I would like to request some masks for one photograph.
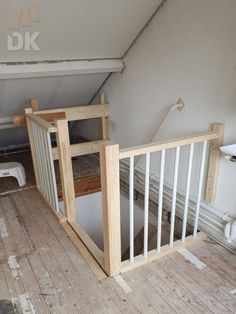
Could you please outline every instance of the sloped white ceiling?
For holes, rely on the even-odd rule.
[[[162,0],[0,0],[0,63],[13,62],[24,62],[54,60],[121,58]],[[108,73],[55,77],[45,77],[29,79],[8,79],[0,80],[0,117],[9,117],[14,115],[23,114],[27,99],[38,98],[41,109],[64,107],[80,104],[87,104],[106,77]],[[12,36],[13,31],[21,34],[39,32],[40,34],[36,42],[40,51],[26,51],[22,49],[18,51],[8,51],[8,36]],[[24,129],[11,129],[7,130],[0,130],[0,147],[25,142],[27,134]]]
[[[60,59],[82,59],[105,58],[120,58],[149,18],[161,1],[159,0],[50,0],[0,0],[0,42],[1,46],[0,55],[0,62],[23,61],[55,60]],[[24,34],[27,32],[39,32],[40,34],[36,42],[41,51],[8,51],[7,46],[7,35],[11,35],[15,31]],[[29,9],[33,7],[33,16]]]

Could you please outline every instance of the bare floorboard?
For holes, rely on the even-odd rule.
[[[3,220],[7,229],[7,236],[0,239],[0,300],[7,300],[13,303],[18,313],[53,313],[57,314],[90,313],[200,313],[236,313],[236,295],[230,294],[236,287],[236,257],[211,240],[197,243],[188,250],[207,265],[201,271],[177,252],[134,270],[121,275],[130,289],[129,293],[113,278],[106,278],[99,281],[80,254],[62,227],[47,207],[35,189],[31,189],[11,194],[0,198],[0,216]],[[15,256],[16,264],[8,262],[8,258]],[[23,309],[24,305],[28,310]]]

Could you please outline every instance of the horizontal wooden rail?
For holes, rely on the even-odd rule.
[[[110,141],[105,141],[101,140],[103,141],[97,141],[89,142],[74,144],[70,146],[71,150],[71,157],[75,157],[80,156],[97,153],[100,152],[101,148],[101,145],[110,143],[108,142]],[[53,153],[53,158],[54,160],[58,160],[59,158],[58,151],[57,147],[54,147],[52,151]]]
[[[45,120],[38,116],[32,113],[28,114],[27,113],[27,118],[28,118],[33,121],[48,132],[53,133],[57,132],[57,128]]]
[[[65,119],[69,121],[83,120],[88,119],[99,118],[103,118],[103,119],[108,117],[110,113],[109,109],[109,105],[105,104],[100,104],[98,105],[80,106],[74,107],[57,109],[37,111],[34,111],[34,114],[40,117],[48,122],[53,122],[58,119]],[[19,116],[14,116],[12,120],[15,127],[18,127],[26,125],[26,117],[23,115],[17,115]]]
[[[84,230],[78,223],[77,221],[72,221],[68,223],[70,224],[70,225],[79,237],[96,260],[103,269],[104,267],[104,254],[97,246],[94,242]]]
[[[75,107],[65,108],[53,110],[37,111],[33,113],[40,115],[45,114],[65,113],[65,117],[67,121],[72,121],[89,119],[106,117],[110,115],[109,105],[105,104],[99,104],[97,105],[79,106]]]
[[[37,116],[38,116],[44,120],[46,120],[48,122],[53,122],[58,119],[64,119],[65,117],[65,112],[60,112],[56,111],[53,113],[37,114]],[[19,116],[14,116],[12,120],[13,122],[14,127],[20,127],[26,125],[26,117],[23,115]]]
[[[197,143],[210,140],[215,139],[219,136],[218,135],[217,133],[213,131],[209,132],[201,133],[191,136],[188,136],[165,141],[162,141],[154,143],[142,145],[130,148],[121,149],[120,152],[120,159],[123,159],[131,157],[138,156],[143,154],[152,153],[167,149],[170,149],[190,144]]]

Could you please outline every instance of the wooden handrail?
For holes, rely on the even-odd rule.
[[[27,118],[28,118],[33,121],[37,124],[39,125],[48,132],[53,133],[57,132],[57,128],[50,123],[45,120],[42,118],[38,116],[33,113],[29,113],[28,115],[27,113]]]
[[[210,132],[206,132],[197,134],[195,135],[178,138],[173,139],[169,140],[161,141],[154,143],[142,145],[130,148],[121,149],[120,152],[120,159],[123,159],[148,153],[151,153],[160,151],[164,149],[170,149],[194,143],[197,143],[205,141],[212,140],[218,138],[218,136],[217,132],[211,131]]]

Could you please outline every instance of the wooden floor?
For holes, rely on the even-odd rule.
[[[211,241],[200,242],[188,249],[199,259],[207,266],[200,270],[184,258],[180,253],[176,253],[152,263],[114,278],[105,278],[100,282],[88,266],[61,226],[39,196],[35,189],[31,189],[0,197],[0,313],[69,313],[182,313],[236,313],[236,257],[217,244]],[[16,312],[13,311],[11,304],[15,306]]]
[[[100,169],[98,164],[95,159],[90,156],[78,156],[80,157],[73,158],[72,161],[74,180],[76,198],[77,197],[101,191]],[[17,180],[13,177],[0,178],[0,195],[5,195],[11,193],[15,191],[19,191],[29,189],[36,186],[35,178],[34,173],[31,155],[30,150],[25,152],[4,156],[0,156],[0,163],[7,162],[20,162],[24,166],[26,174],[26,185],[22,187],[19,187]],[[59,199],[62,200],[62,189],[60,177],[59,163],[55,160],[55,169]]]

